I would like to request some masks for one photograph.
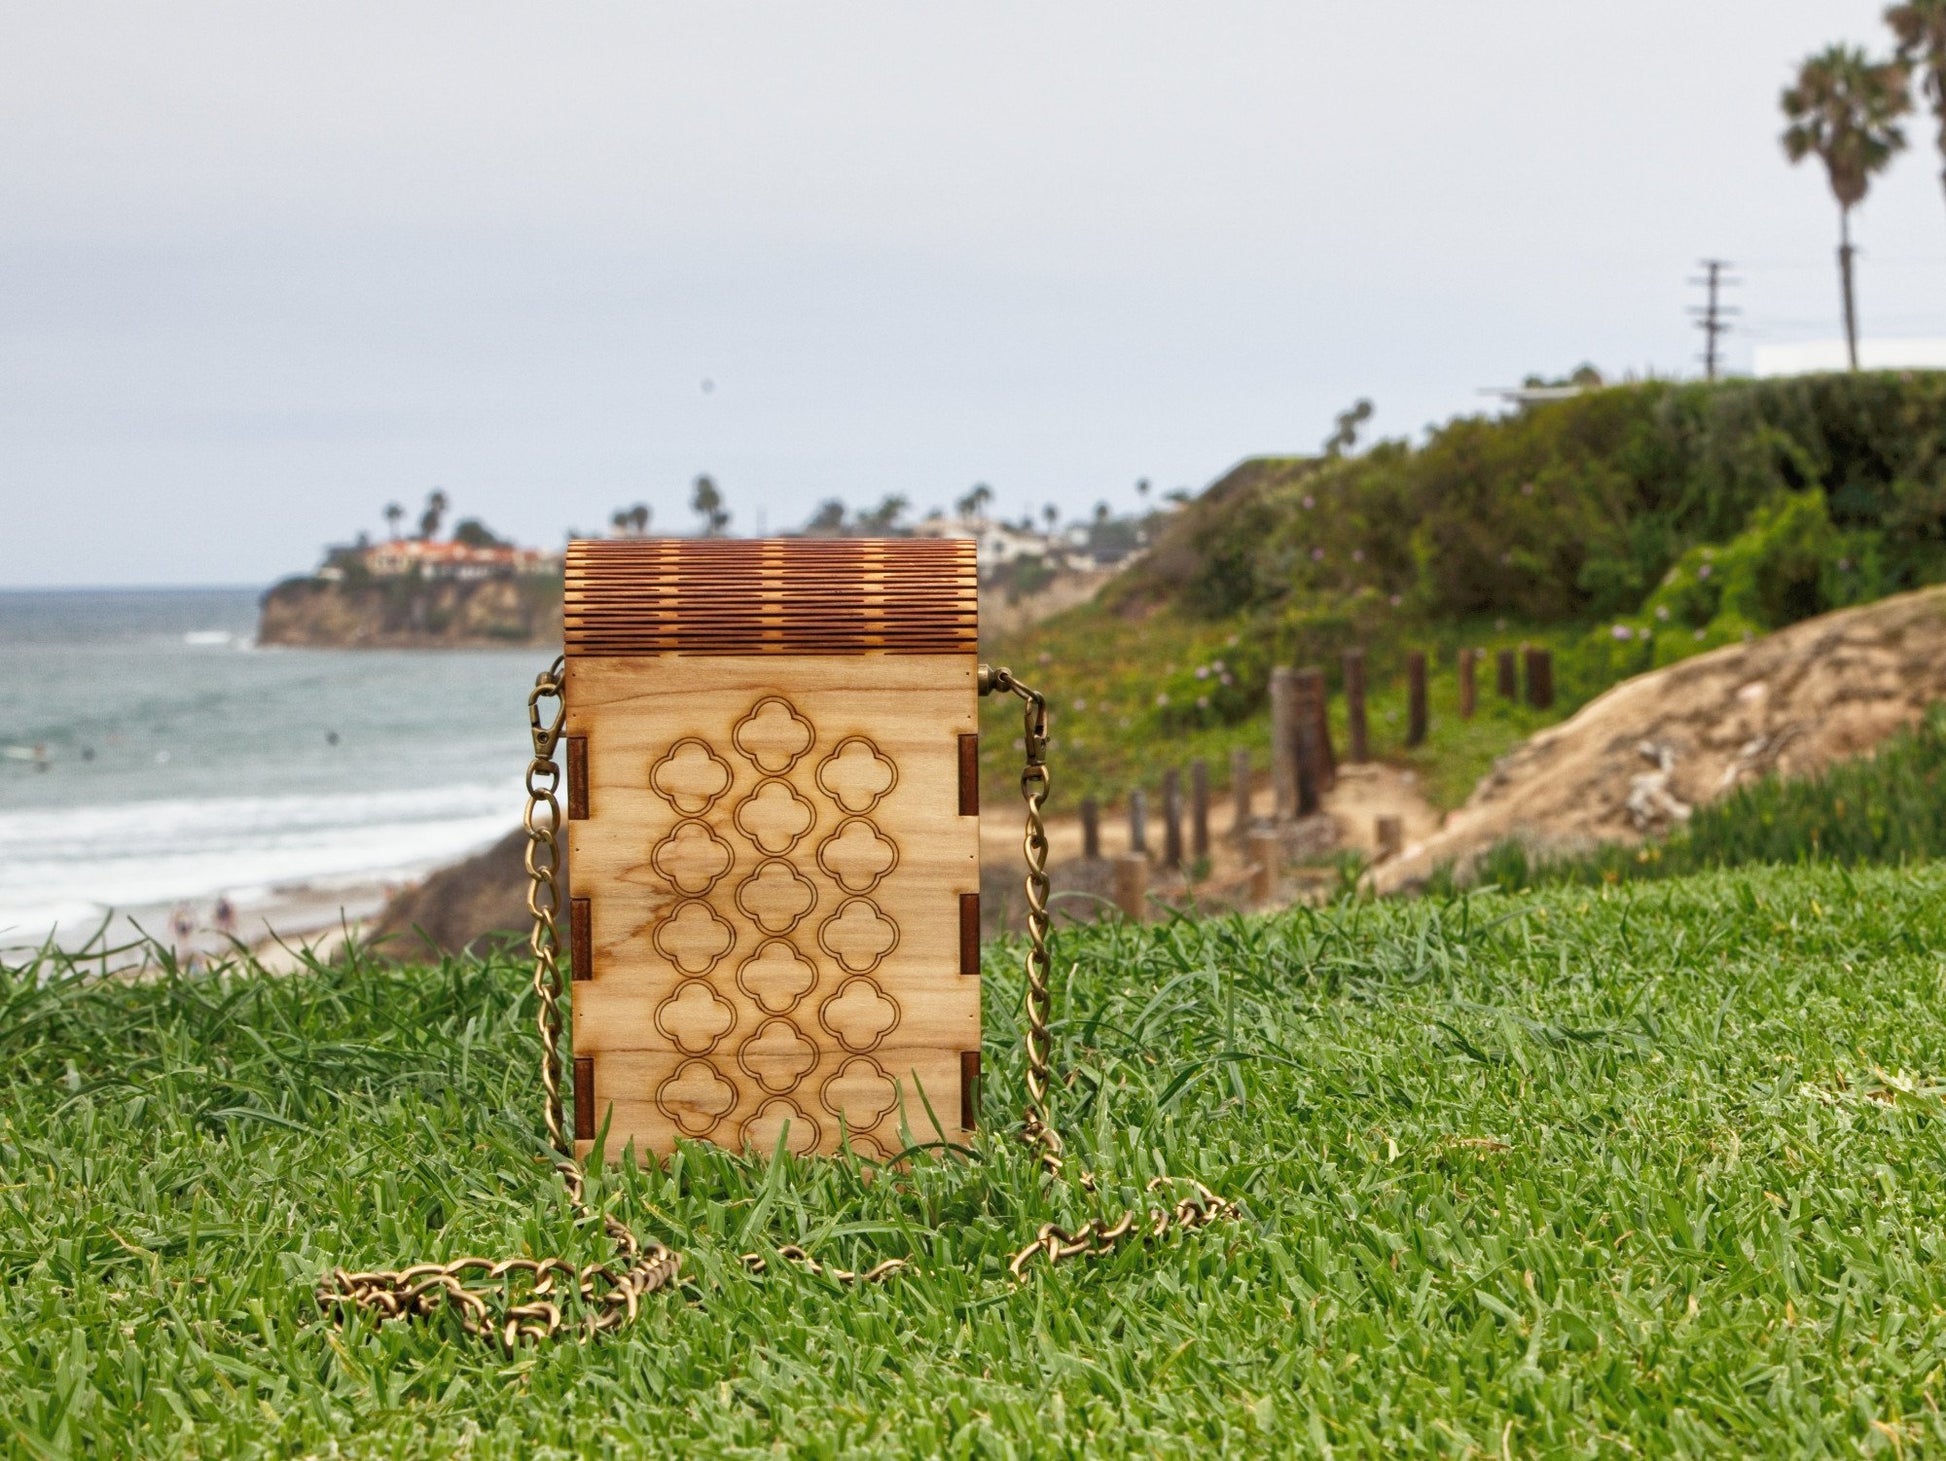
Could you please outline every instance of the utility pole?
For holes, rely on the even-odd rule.
[[[1699,261],[1706,272],[1703,277],[1692,277],[1689,282],[1706,288],[1706,304],[1701,307],[1690,307],[1688,312],[1696,317],[1696,326],[1705,335],[1705,348],[1701,358],[1707,379],[1712,382],[1718,379],[1721,362],[1719,339],[1732,328],[1726,318],[1741,313],[1737,308],[1721,304],[1721,291],[1742,281],[1726,273],[1731,266],[1728,261],[1712,258]]]

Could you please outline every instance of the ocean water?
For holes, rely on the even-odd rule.
[[[257,648],[254,643],[257,590],[0,591],[0,675],[11,691],[0,703],[0,948],[41,941],[80,945],[109,919],[114,937],[128,933],[131,919],[156,934],[180,911],[205,924],[219,895],[237,907],[241,923],[335,922],[335,902],[368,908],[386,884],[405,881],[487,844],[517,823],[526,758],[525,695],[548,656],[538,650],[356,651]]]

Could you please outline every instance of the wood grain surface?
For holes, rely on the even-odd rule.
[[[598,1106],[576,1124],[609,1122],[606,1151],[670,1152],[678,1135],[740,1149],[833,1153],[846,1136],[857,1151],[888,1157],[917,1142],[964,1138],[980,1041],[980,980],[965,969],[963,900],[978,893],[978,818],[961,811],[961,739],[977,729],[974,653],[763,653],[744,655],[568,655],[566,734],[584,741],[587,816],[569,824],[573,900],[587,900],[586,963],[571,986],[575,1069],[588,1060]]]

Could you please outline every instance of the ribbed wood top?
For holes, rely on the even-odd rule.
[[[969,539],[647,539],[571,541],[565,563],[565,645],[570,656],[743,655],[766,653],[808,655],[976,653],[977,647],[976,543]]]

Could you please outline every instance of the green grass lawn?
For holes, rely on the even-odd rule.
[[[1183,1241],[1009,1282],[1005,1257],[1046,1216],[1081,1217],[1070,1196],[1048,1206],[1005,1124],[1018,1093],[1014,967],[1006,950],[988,960],[988,1134],[977,1162],[929,1160],[871,1182],[847,1164],[756,1163],[692,1149],[661,1170],[618,1169],[602,1191],[613,1209],[686,1253],[688,1283],[618,1339],[505,1354],[441,1327],[331,1326],[310,1299],[322,1271],[476,1252],[604,1252],[568,1219],[538,1151],[529,1000],[511,962],[101,986],[33,965],[0,978],[0,1435],[14,1454],[521,1455],[560,1453],[1079,1455],[1921,1454],[1946,1447],[1946,867],[1910,871],[1754,870],[1608,889],[1579,887],[1136,929],[1111,924],[1060,935],[1059,1055],[1077,1074],[1061,1110],[1078,1158],[1122,1197],[1155,1171],[1193,1172],[1247,1204],[1248,1219]],[[916,1271],[858,1295],[784,1265],[752,1278],[735,1261],[743,1247],[802,1239],[842,1262],[911,1253]]]

